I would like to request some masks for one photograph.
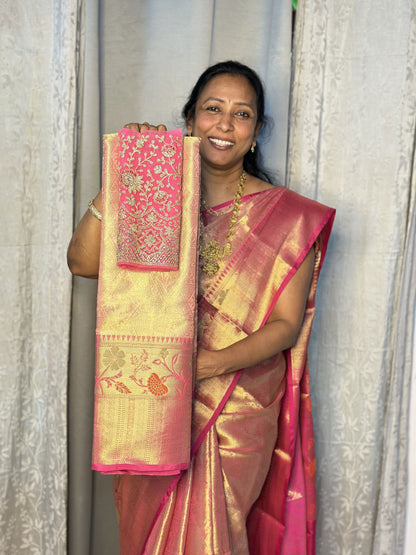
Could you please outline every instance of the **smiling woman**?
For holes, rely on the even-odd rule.
[[[307,365],[307,346],[313,318],[316,286],[334,216],[334,210],[270,183],[260,166],[256,139],[265,119],[263,86],[256,72],[237,62],[224,62],[207,69],[198,80],[183,111],[188,134],[200,138],[201,174],[201,236],[198,299],[198,346],[192,419],[191,466],[174,477],[121,474],[115,478],[115,497],[119,520],[121,553],[248,554],[279,553],[282,547],[288,553],[313,553],[315,514],[313,441]],[[100,249],[100,221],[88,211],[74,235],[68,254],[71,269],[82,275],[97,275]],[[127,126],[140,132],[157,128],[146,123]],[[290,508],[285,507],[289,488],[292,496]],[[101,196],[97,195],[94,205],[101,210]]]
[[[214,168],[229,172],[230,176],[236,173],[241,174],[241,164],[245,154],[256,144],[256,140],[261,124],[258,120],[256,106],[255,92],[244,76],[220,75],[212,79],[204,88],[196,104],[194,113],[187,118],[187,128],[188,134],[200,137],[201,141],[200,149],[204,172]],[[217,200],[224,201],[229,198],[216,199],[212,198],[212,204],[218,204]],[[226,193],[223,185],[218,192]]]

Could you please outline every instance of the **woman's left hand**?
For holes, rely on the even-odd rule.
[[[198,349],[197,357],[196,380],[198,381],[218,375],[219,371],[218,362],[218,355],[221,351],[211,351],[201,348]]]
[[[265,325],[253,333],[231,345],[222,349],[210,351],[202,348],[198,349],[196,379],[200,380],[236,371],[250,367],[268,359],[278,353],[291,347],[295,344],[304,316],[306,303],[313,272],[315,258],[314,249],[312,248],[280,296]]]

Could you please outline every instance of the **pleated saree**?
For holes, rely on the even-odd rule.
[[[282,187],[268,190],[243,197],[230,255],[224,260],[218,273],[211,278],[200,274],[198,312],[198,340],[201,347],[214,350],[223,348],[244,338],[264,325],[279,297],[311,248],[315,250],[315,265],[301,331],[294,347],[250,368],[197,382],[193,390],[190,466],[174,476],[119,475],[115,477],[114,492],[119,521],[121,554],[178,555],[248,554],[265,555],[280,553],[291,554],[314,554],[315,514],[315,465],[307,353],[307,349],[315,307],[315,292],[334,216],[334,210],[289,191]],[[216,213],[203,213],[203,241],[216,239],[223,245],[229,225],[231,202],[215,208]],[[175,433],[180,437],[182,430],[179,421]]]

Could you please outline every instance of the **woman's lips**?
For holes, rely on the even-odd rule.
[[[226,140],[210,137],[209,136],[209,140],[211,144],[217,148],[225,150],[230,148],[235,145],[234,144],[233,142]]]

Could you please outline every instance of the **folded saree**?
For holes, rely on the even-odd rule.
[[[315,493],[315,464],[307,356],[307,349],[315,308],[316,287],[334,217],[334,210],[283,188],[279,187],[243,197],[232,243],[232,252],[223,260],[219,272],[213,278],[200,274],[198,318],[199,345],[207,349],[221,349],[243,339],[265,325],[280,296],[311,249],[315,251],[315,263],[303,321],[297,342],[292,348],[250,368],[197,382],[194,394],[192,425],[192,456],[190,468],[175,477],[119,476],[115,479],[115,501],[119,517],[120,553],[205,555],[220,554],[246,555],[250,553],[258,555],[282,554],[289,555],[313,554],[316,512]],[[203,214],[204,241],[223,240],[228,230],[232,206],[227,203]]]
[[[92,469],[107,473],[174,475],[189,466],[193,377],[196,343],[195,337],[197,277],[196,262],[199,227],[199,139],[183,137],[177,132],[136,132],[124,128],[118,134],[104,135],[103,162],[103,212],[97,306],[95,402]]]

